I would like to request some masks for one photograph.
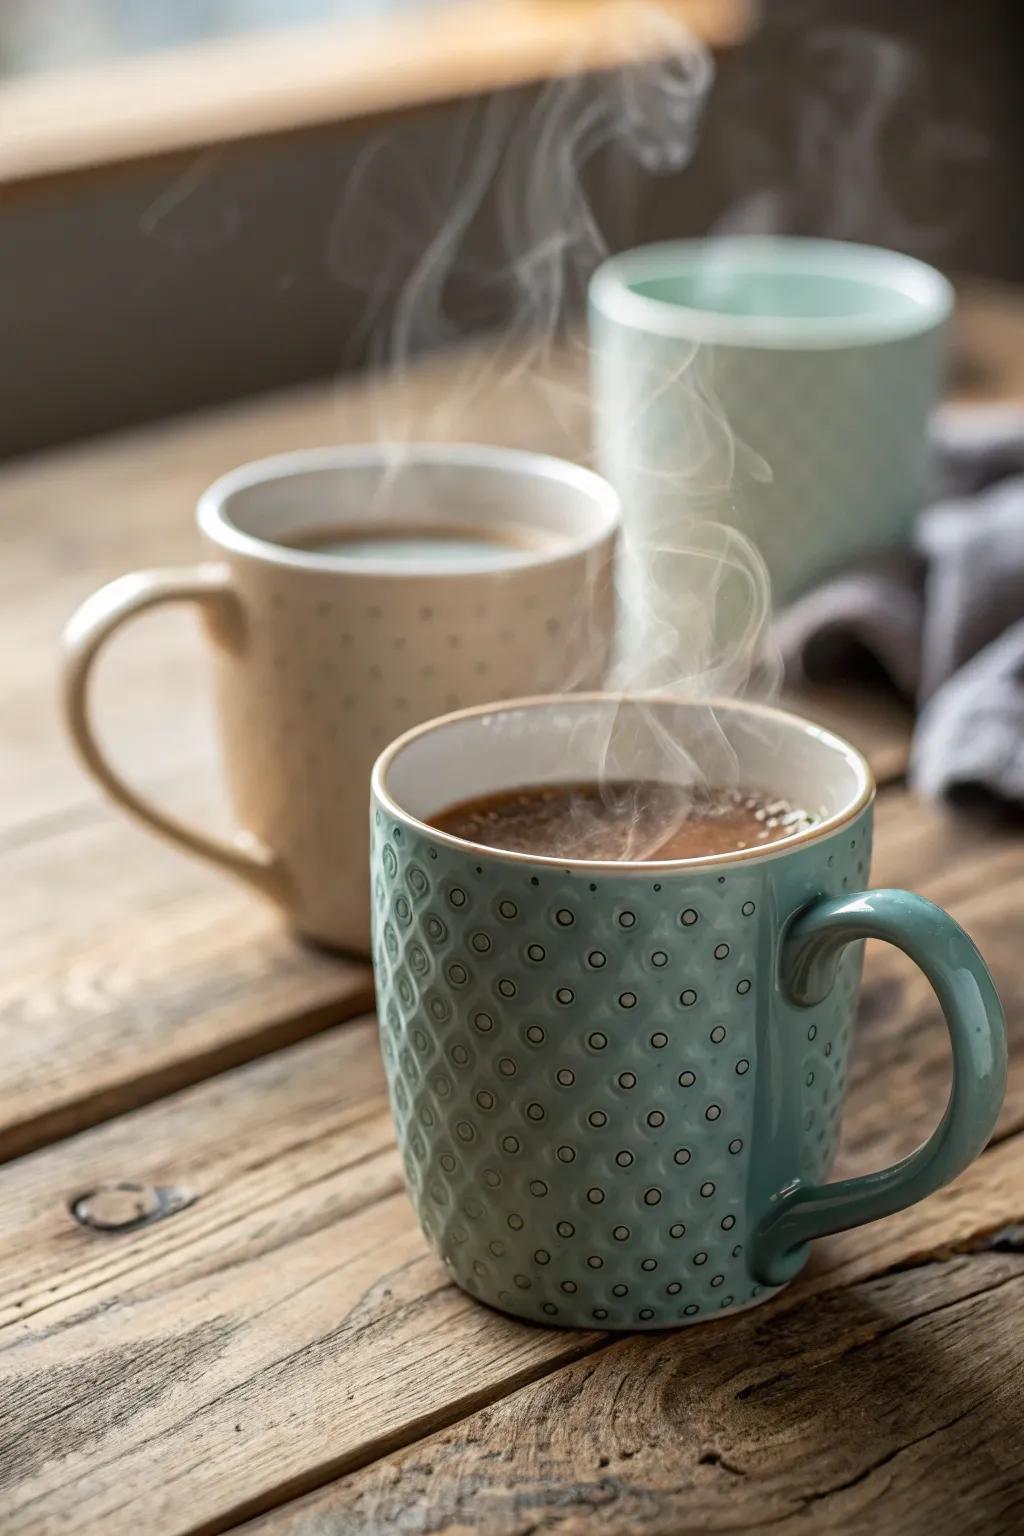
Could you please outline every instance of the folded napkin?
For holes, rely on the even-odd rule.
[[[918,707],[909,771],[912,783],[924,793],[1024,806],[1024,410],[996,408],[942,413],[935,428],[935,501],[918,519],[911,548],[843,572],[798,600],[777,620],[776,631],[789,676],[818,680],[868,679],[895,689]]]

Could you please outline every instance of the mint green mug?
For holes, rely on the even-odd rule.
[[[930,417],[941,395],[953,289],[933,267],[895,252],[843,242],[782,237],[734,237],[670,242],[625,252],[601,265],[590,284],[590,308],[597,463],[623,500],[624,610],[632,616],[624,640],[631,687],[646,687],[693,673],[686,613],[703,604],[717,627],[739,631],[750,604],[749,582],[760,577],[734,545],[708,538],[711,531],[734,528],[751,540],[767,567],[775,606],[783,606],[831,572],[873,552],[903,545],[926,493]],[[651,657],[677,629],[682,639],[660,675],[651,675]]]
[[[880,1218],[920,1200],[960,1173],[981,1151],[995,1123],[1006,1081],[1004,1017],[990,976],[973,943],[949,916],[919,896],[900,890],[867,891],[874,793],[870,770],[855,748],[811,723],[763,706],[576,695],[465,710],[418,727],[387,747],[373,770],[371,820],[375,963],[383,1054],[409,1191],[425,1233],[460,1286],[486,1303],[534,1322],[623,1329],[674,1327],[754,1304],[799,1273],[813,1238]],[[732,781],[800,804],[819,818],[813,827],[762,847],[675,862],[605,863],[498,852],[434,830],[429,818],[457,801],[526,784],[592,778],[599,762],[612,777],[664,778],[669,768],[715,784]],[[881,1172],[827,1183],[836,1147],[864,939],[882,938],[910,954],[935,989],[952,1039],[955,1081],[940,1125],[916,1152]]]

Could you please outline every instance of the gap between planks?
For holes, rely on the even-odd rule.
[[[696,1379],[709,1358],[736,1352],[737,1335],[754,1344],[753,1359],[766,1354],[765,1328],[790,1327],[793,1316],[825,1299],[826,1321],[838,1293],[885,1294],[893,1278],[1002,1252],[1013,1253],[1014,1260],[995,1261],[1000,1273],[991,1287],[982,1284],[978,1295],[1012,1282],[1018,1285],[1017,1315],[1024,1329],[1023,1204],[1018,1194],[1024,1177],[1024,1133],[1019,1127],[994,1140],[961,1181],[876,1228],[856,1230],[825,1241],[796,1285],[762,1308],[695,1329],[586,1338],[576,1356],[539,1365],[526,1384],[495,1383],[481,1401],[452,1403],[435,1415],[425,1436],[417,1422],[386,1440],[308,1471],[306,1476],[190,1530],[187,1536],[217,1536],[243,1527],[254,1536],[331,1536],[339,1529],[367,1536],[398,1520],[410,1504],[398,1494],[399,1484],[411,1478],[423,1500],[433,1495],[451,1515],[440,1521],[435,1505],[430,1529],[459,1536],[552,1529],[587,1536],[587,1478],[565,1472],[564,1486],[533,1466],[537,1498],[518,1504],[513,1493],[518,1483],[508,1450],[516,1434],[569,1415],[592,1372],[615,1376],[602,1388],[604,1397],[615,1396],[637,1375],[651,1391],[649,1357],[659,1360],[676,1352],[693,1362]],[[461,1428],[467,1464],[457,1475],[469,1479],[488,1514],[457,1517],[442,1490],[447,1431]],[[792,1518],[793,1530],[801,1529],[811,1504],[843,1492],[918,1441],[885,1453],[836,1487],[808,1494]],[[601,1529],[683,1533],[707,1528],[675,1514],[670,1524],[646,1524],[636,1510],[619,1516],[631,1523]],[[814,1370],[875,1343],[880,1334],[872,1330],[846,1341],[841,1350],[828,1343],[815,1352]],[[574,1451],[588,1435],[591,1421],[600,1418],[599,1401],[591,1400],[564,1435]],[[705,1328],[730,1329],[712,1356],[700,1357]],[[728,1456],[712,1451],[700,1454],[700,1464],[720,1464],[733,1476],[747,1476]],[[789,1361],[760,1385],[769,1388],[798,1371]],[[483,1421],[481,1410],[495,1408],[506,1433]],[[789,1520],[777,1515],[763,1522],[789,1530]],[[630,1466],[626,1487],[636,1488],[639,1470]],[[964,1297],[944,1298],[932,1310],[941,1311]],[[372,1518],[358,1518],[364,1497],[372,1510]],[[927,1310],[907,1316],[906,1324],[931,1315]],[[1015,1375],[1024,1370],[1024,1351],[1019,1351]],[[751,1381],[738,1395],[750,1395],[758,1385]],[[940,1273],[936,1284],[945,1289],[948,1274]],[[874,1515],[862,1529],[875,1533]],[[930,1523],[909,1529],[937,1531]],[[749,1530],[763,1523],[750,1516]],[[572,1495],[579,1495],[574,1521]]]
[[[343,1489],[344,1481],[397,1459],[400,1469],[419,1445],[428,1448],[444,1431],[471,1422],[481,1412],[578,1369],[578,1362],[633,1351],[640,1364],[640,1351],[672,1348],[662,1341],[685,1340],[688,1345],[708,1327],[753,1329],[812,1304],[821,1296],[854,1289],[963,1256],[984,1253],[1005,1229],[1024,1223],[1024,1116],[995,1134],[984,1153],[960,1179],[925,1202],[883,1222],[820,1242],[800,1281],[770,1304],[721,1323],[651,1335],[628,1334],[580,1335],[579,1353],[537,1364],[525,1383],[493,1383],[488,1390],[450,1405],[421,1420],[411,1424],[349,1455],[326,1462],[264,1496],[249,1500],[212,1521],[190,1528],[186,1536],[215,1536],[244,1527],[255,1536],[331,1536],[340,1529],[369,1534],[378,1526],[356,1524]],[[566,1524],[567,1512],[563,1505],[558,1518],[551,1517],[551,1527],[584,1536],[589,1526]],[[491,1526],[467,1523],[438,1526],[438,1530],[490,1532]],[[317,1523],[318,1495],[323,1495],[323,1523]],[[702,1526],[672,1526],[679,1534]],[[518,1520],[501,1531],[521,1532]],[[1024,1279],[1023,1266],[1006,1278]],[[1019,1252],[1024,1238],[1014,1239],[1013,1250]],[[507,1472],[498,1478],[498,1487],[509,1480]],[[1024,1295],[1019,1313],[1024,1327]],[[330,1497],[336,1484],[339,1498]],[[493,1460],[485,1451],[481,1461]]]
[[[509,1385],[543,1378],[582,1350],[605,1349],[605,1335],[567,1335],[528,1327],[487,1311],[452,1289],[422,1243],[403,1193],[372,1024],[363,1020],[204,1083],[11,1165],[0,1182],[0,1258],[8,1279],[7,1343],[0,1360],[13,1440],[6,1453],[10,1513],[4,1530],[27,1532],[52,1516],[79,1530],[131,1531],[142,1506],[169,1532],[216,1531],[276,1505],[508,1394]],[[775,1307],[800,1306],[812,1295],[920,1261],[1021,1217],[1022,1145],[1016,1136],[991,1151],[951,1188],[899,1217],[821,1245],[808,1276]],[[947,1049],[928,995],[896,979],[884,951],[868,980],[870,1069],[852,1084],[850,1107],[872,1167],[890,1159],[935,1122],[939,1102],[920,1088]],[[1016,998],[1016,936],[1002,934],[1001,910],[1010,878],[1021,880],[1019,845],[1000,839],[957,858],[968,832],[892,792],[880,801],[880,870],[923,884],[974,926]],[[106,1242],[77,1231],[67,1215],[67,1200],[95,1180],[121,1175],[195,1186],[195,1205],[149,1230]],[[1015,1072],[1004,1127],[1024,1124],[1024,1074]],[[41,1443],[23,1435],[46,1411]],[[875,1085],[880,1071],[890,1084],[883,1106]],[[909,1070],[901,1058],[920,1031]]]
[[[765,1316],[749,1313],[724,1325],[712,1349],[697,1330],[673,1335],[616,1337],[470,1414],[462,1415],[385,1457],[346,1470],[345,1477],[244,1526],[251,1536],[369,1536],[384,1529],[407,1530],[426,1507],[432,1532],[500,1536],[551,1529],[577,1536],[597,1530],[678,1536],[710,1529],[804,1531],[815,1508],[815,1527],[874,1536],[877,1531],[978,1533],[1017,1527],[993,1514],[1024,1506],[1016,1465],[1023,1446],[1020,1381],[1024,1319],[1024,1259],[1019,1248],[989,1250],[982,1239],[965,1254],[891,1267],[880,1274],[799,1296]],[[199,1528],[193,1536],[214,1536],[239,1526],[228,1521]],[[766,1353],[770,1331],[777,1335],[777,1354]]]

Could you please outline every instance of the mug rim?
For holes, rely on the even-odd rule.
[[[600,548],[616,535],[621,519],[621,500],[611,483],[596,472],[555,455],[491,444],[378,441],[299,449],[246,462],[218,477],[199,495],[195,516],[200,532],[228,552],[268,564],[312,572],[421,581],[425,575],[456,579],[515,574],[558,564]],[[495,471],[550,481],[583,494],[587,502],[591,528],[550,547],[527,551],[506,563],[467,560],[452,565],[432,564],[427,572],[410,564],[381,559],[357,559],[338,554],[312,553],[246,532],[228,514],[229,498],[261,485],[309,472],[383,467],[399,461],[414,465],[445,465],[457,469]]]
[[[371,792],[384,810],[405,826],[454,851],[526,867],[622,874],[633,877],[654,872],[665,875],[779,858],[837,832],[854,820],[875,799],[876,785],[872,769],[863,754],[846,739],[811,720],[773,705],[697,695],[647,694],[621,694],[604,691],[584,691],[572,693],[537,695],[467,707],[427,720],[399,735],[378,755],[371,773]],[[495,848],[446,833],[401,807],[387,788],[387,775],[396,756],[416,739],[452,722],[508,712],[578,703],[621,704],[635,701],[654,704],[687,705],[771,718],[812,737],[842,756],[856,774],[858,791],[844,808],[807,829],[764,846],[671,860],[594,860],[563,858]]]
[[[638,247],[607,259],[592,276],[589,287],[589,303],[600,315],[627,328],[667,338],[771,350],[806,350],[855,347],[904,340],[931,331],[945,322],[954,310],[955,294],[949,279],[925,261],[883,247],[846,241],[790,236],[754,236],[736,235],[665,241]],[[634,283],[690,271],[698,259],[717,251],[738,264],[738,271],[758,266],[789,274],[850,277],[874,287],[898,291],[915,301],[918,308],[899,315],[872,313],[844,316],[802,316],[740,315],[680,304],[636,292]]]

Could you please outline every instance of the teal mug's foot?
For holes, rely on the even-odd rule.
[[[446,1265],[450,1277],[468,1296],[500,1313],[537,1326],[594,1331],[631,1333],[652,1331],[669,1331],[719,1319],[749,1310],[773,1299],[800,1271],[810,1249],[805,1244],[802,1252],[796,1255],[786,1279],[771,1283],[747,1285],[738,1293],[698,1302],[690,1295],[650,1297],[650,1305],[635,1309],[610,1305],[598,1294],[588,1298],[563,1296],[556,1302],[550,1300],[541,1303],[503,1288],[490,1294],[469,1278],[462,1280]]]

